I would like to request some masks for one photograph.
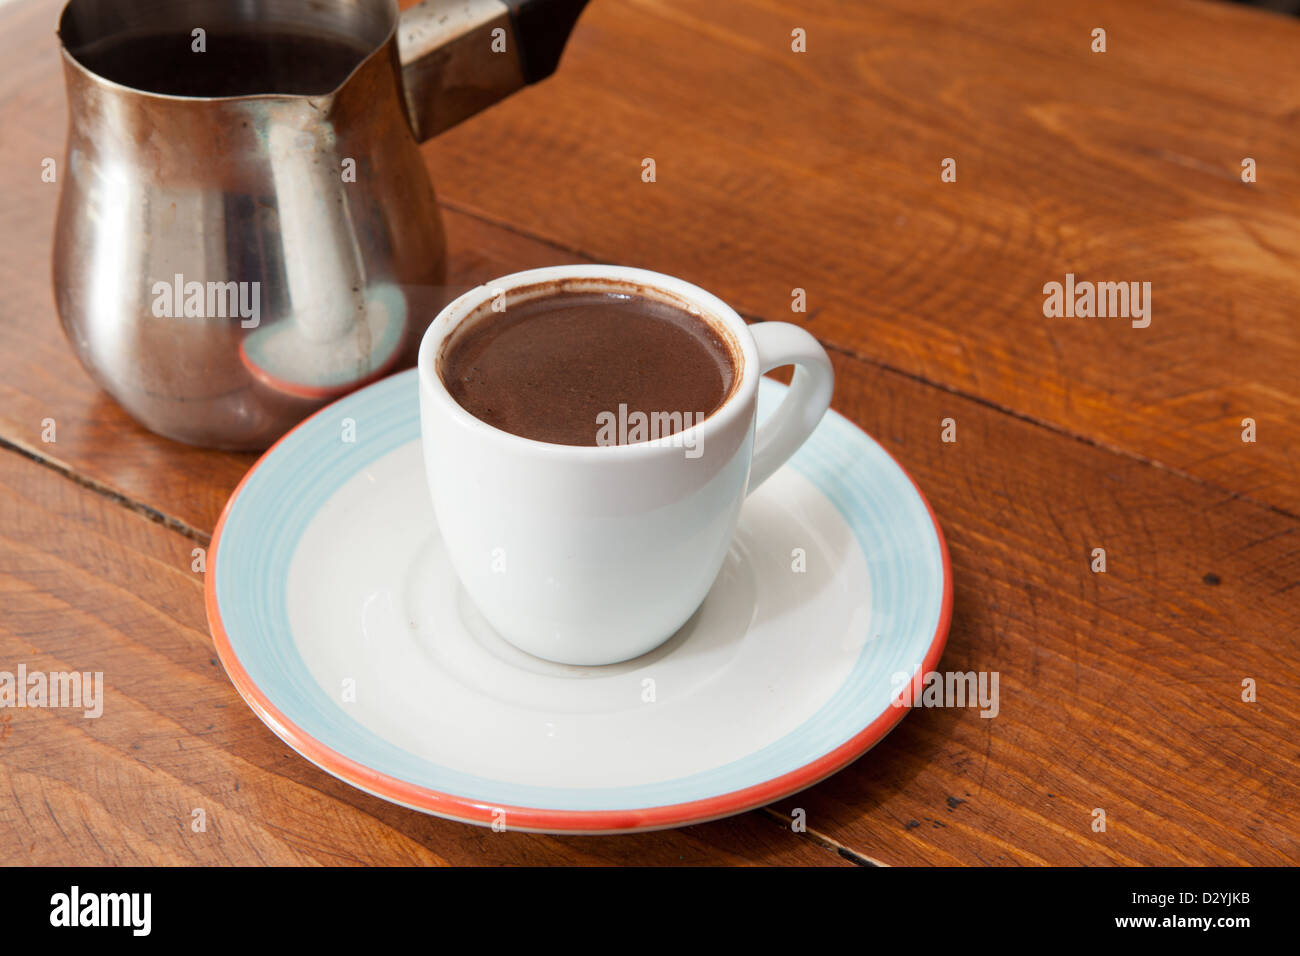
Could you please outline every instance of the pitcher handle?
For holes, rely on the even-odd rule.
[[[423,142],[528,85],[546,78],[555,71],[567,40],[588,0],[426,0],[403,12],[398,27],[398,45],[407,110],[417,140]]]

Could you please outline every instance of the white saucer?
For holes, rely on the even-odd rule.
[[[221,659],[241,695],[278,736],[325,771],[384,799],[452,819],[513,829],[555,832],[619,832],[691,824],[751,809],[811,785],[843,767],[881,739],[906,711],[893,703],[901,677],[935,669],[947,635],[951,607],[951,580],[946,547],[929,507],[904,471],[870,438],[833,411],[794,459],[746,502],[735,541],[717,582],[695,617],[664,646],[637,660],[604,667],[560,666],[518,651],[490,630],[458,584],[439,540],[422,469],[415,371],[384,380],[329,406],[286,436],[257,463],[235,491],[215,531],[207,583],[207,614]],[[776,406],[783,385],[763,380],[759,413]],[[344,442],[344,418],[354,421],[356,442]]]

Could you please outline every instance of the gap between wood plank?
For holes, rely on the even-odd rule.
[[[1123,448],[1119,448],[1018,411],[978,395],[944,384],[843,347],[821,342],[828,350],[916,383],[939,390],[1057,435],[1065,437],[1105,452],[1165,471],[1216,493],[1227,495],[1288,518],[1296,519],[1300,517],[1280,507],[1256,500],[1245,494],[1231,491],[1199,477]],[[210,543],[211,534],[140,501],[133,499],[102,482],[79,473],[71,466],[28,445],[0,436],[0,446],[54,472],[75,483],[164,527],[206,546]],[[594,262],[604,261],[583,250],[541,237],[527,230],[454,203],[439,201],[441,207],[554,249]],[[880,867],[888,864],[842,844],[827,835],[814,830],[806,830],[803,838],[859,866]],[[789,818],[770,807],[762,807],[760,812],[785,826]],[[752,321],[768,321],[764,316],[742,311],[743,318]]]
[[[1300,515],[1278,506],[1255,499],[1245,493],[1235,492],[1195,475],[1125,448],[1111,445],[1100,440],[1068,429],[1046,420],[1039,419],[976,394],[945,384],[844,347],[827,343],[819,338],[819,343],[829,351],[860,361],[884,371],[945,392],[1026,423],[1106,452],[1156,468],[1194,483],[1209,490],[1241,500],[1291,519],[1300,520]],[[530,240],[585,259],[590,263],[607,262],[583,250],[548,239],[475,210],[440,199],[438,206]],[[738,314],[748,321],[772,321],[762,315],[737,309]]]
[[[31,447],[4,437],[0,435],[0,446],[54,472],[75,483],[143,516],[149,520],[206,546],[210,543],[211,535],[153,507],[124,495],[106,484],[79,473],[70,466]]]
[[[823,848],[835,852],[843,858],[859,866],[868,867],[890,867],[891,865],[852,849],[824,834],[812,829],[805,829],[802,833],[806,839]],[[759,812],[780,823],[783,829],[789,826],[790,818],[769,806],[761,807]]]
[[[16,454],[42,467],[47,468],[74,483],[157,524],[206,546],[211,542],[209,534],[144,503],[131,499],[103,483],[77,473],[72,467],[33,448],[0,436],[0,447]],[[859,866],[875,867],[888,865],[843,845],[832,838],[813,830],[809,830],[802,834],[794,834]],[[785,816],[768,807],[759,808],[761,813],[783,824],[787,822]]]
[[[1230,490],[1200,477],[1128,449],[1111,445],[1100,440],[1033,417],[988,399],[944,384],[841,347],[821,342],[827,350],[874,366],[882,370],[970,401],[989,409],[1096,449],[1152,467],[1191,482],[1210,491],[1229,496],[1233,500],[1239,500],[1291,519],[1300,520],[1300,515],[1279,506],[1255,499],[1247,494]],[[757,320],[766,321],[760,317],[752,316]],[[745,318],[751,317],[742,313]]]

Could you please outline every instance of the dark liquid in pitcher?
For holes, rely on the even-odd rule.
[[[90,71],[119,84],[143,91],[187,97],[223,97],[265,94],[299,95],[326,94],[339,86],[370,52],[370,47],[334,37],[270,29],[212,29],[207,31],[205,52],[195,52],[190,32],[141,33],[116,36],[94,42],[74,51],[74,57]]]

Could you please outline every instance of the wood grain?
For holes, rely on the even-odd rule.
[[[810,827],[893,864],[1284,864],[1300,859],[1300,828],[1291,809],[1300,804],[1300,615],[1300,521],[1270,508],[1063,436],[860,362],[835,362],[843,408],[906,464],[929,498],[948,538],[955,583],[954,622],[940,672],[999,672],[999,711],[985,720],[976,708],[916,709],[871,753],[820,786],[776,805],[783,812],[802,806]],[[1106,549],[1106,573],[1092,572],[1094,548]],[[956,442],[941,442],[941,421],[955,421]],[[1092,831],[1094,809],[1106,812],[1106,832]],[[1243,702],[1243,680],[1255,682],[1255,702]]]
[[[25,864],[610,864],[722,864],[853,865],[850,861],[760,812],[686,829],[616,838],[553,837],[486,830],[432,818],[366,795],[318,770],[279,741],[242,702],[215,657],[204,617],[200,575],[191,572],[193,542],[15,454],[0,454],[0,670],[103,672],[105,688],[102,717],[87,719],[79,709],[5,709],[0,712],[0,865]],[[194,809],[204,810],[206,831],[193,832]]]
[[[1300,797],[1300,767],[1292,743],[1300,703],[1295,594],[1300,585],[1300,539],[1295,518],[1060,436],[849,358],[835,362],[848,406],[913,472],[928,493],[948,536],[957,586],[954,625],[942,670],[1000,672],[1000,714],[986,721],[973,710],[916,710],[872,753],[830,780],[777,806],[783,819],[800,806],[816,834],[884,862],[1149,863],[1279,863],[1300,853],[1300,834],[1289,809]],[[407,828],[418,815],[380,804],[316,771],[277,742],[240,703],[211,654],[188,540],[8,454],[1,457],[5,625],[0,660],[25,660],[33,669],[102,669],[133,722],[107,736],[114,725],[50,712],[14,712],[34,740],[28,752],[9,744],[2,763],[16,787],[35,786],[53,746],[68,764],[50,769],[62,789],[91,761],[95,780],[117,779],[124,741],[151,740],[147,752],[127,754],[142,774],[167,776],[192,801],[213,790],[234,801],[217,770],[250,765],[246,785],[262,819],[277,800],[311,809],[283,839],[300,840],[318,817],[356,839],[333,842],[330,859],[397,859],[355,820],[338,821],[336,800]],[[284,863],[286,850],[261,831],[244,835],[248,847]],[[1092,548],[1107,548],[1107,573],[1090,571]],[[1258,681],[1258,703],[1240,700],[1244,678]],[[1054,461],[1051,484],[1024,461]],[[1096,807],[1108,811],[1107,833],[1090,830]],[[956,421],[957,442],[940,441],[940,421]],[[538,852],[534,859],[588,861],[590,856]],[[420,823],[461,841],[466,828]],[[23,815],[39,791],[15,791]],[[128,792],[113,813],[140,813]],[[65,828],[47,861],[67,850]],[[437,843],[445,859],[467,860]],[[307,801],[303,786],[326,792]]]
[[[157,516],[202,542],[210,533],[229,494],[257,456],[193,448],[152,434],[134,423],[83,371],[67,344],[57,319],[48,273],[58,185],[40,182],[41,158],[51,156],[61,163],[66,112],[53,26],[56,16],[50,3],[21,3],[0,13],[13,23],[0,34],[0,60],[9,65],[0,78],[0,172],[7,187],[0,208],[0,287],[6,291],[0,303],[0,333],[5,344],[0,356],[0,438],[94,485],[148,506]],[[449,245],[448,286],[455,293],[517,269],[580,261],[578,256],[477,218],[449,210],[443,214]],[[54,441],[45,441],[47,420],[54,423]]]
[[[183,447],[140,430],[85,377],[61,339],[47,273],[56,187],[39,182],[40,159],[61,154],[65,115],[53,40],[54,0],[19,0],[0,10],[0,445],[0,619],[0,667],[103,669],[110,691],[104,718],[90,721],[60,710],[0,711],[0,863],[709,863],[848,864],[835,847],[890,863],[1281,863],[1299,859],[1300,579],[1297,368],[1300,316],[1300,100],[1293,69],[1300,24],[1219,4],[991,2],[784,3],[777,0],[633,0],[592,4],[557,75],[441,137],[426,150],[444,205],[454,285],[536,265],[591,259],[650,266],[702,283],[751,317],[801,320],[836,354],[836,407],[878,438],[914,475],[934,505],[952,550],[957,604],[943,670],[1000,672],[1000,714],[984,720],[972,709],[916,710],[874,752],[831,779],[770,809],[719,823],[635,837],[562,839],[476,830],[393,807],[335,781],[289,751],[244,707],[213,656],[190,556],[252,458]],[[1064,276],[1153,282],[1153,325],[1042,318],[1041,285]],[[785,822],[795,806],[807,811],[810,834],[796,837]],[[1242,155],[1259,161],[1259,183],[1247,186],[1237,175]],[[958,183],[939,183],[939,159],[958,158]],[[1087,52],[1092,27],[1108,29],[1108,53]],[[809,53],[789,52],[792,27],[808,29]],[[792,287],[808,290],[809,313],[789,313]],[[1239,440],[1244,416],[1260,423],[1256,445]],[[190,832],[193,808],[208,810],[208,833]],[[645,156],[657,159],[657,183],[640,182]],[[1095,547],[1107,549],[1107,573],[1089,569]],[[940,442],[941,419],[956,421],[957,442]],[[41,441],[42,419],[55,419],[57,441]],[[1106,810],[1107,831],[1093,832],[1093,810]]]
[[[1300,514],[1300,167],[1300,93],[1295,68],[1300,22],[1221,4],[984,2],[784,3],[771,0],[633,0],[590,5],[555,77],[440,137],[427,152],[443,200],[597,258],[669,272],[700,283],[752,316],[790,318],[792,288],[806,289],[808,328],[830,346],[1225,488]],[[1140,330],[1121,319],[1045,319],[1042,288],[1070,272],[1090,281],[1151,281],[1152,324]],[[1256,419],[1260,437],[1249,458],[1236,454],[1245,417]],[[1107,53],[1090,53],[1091,29],[1108,28]],[[1258,183],[1240,181],[1242,157],[1257,160]],[[807,30],[807,54],[791,52],[792,28]],[[957,159],[957,182],[939,181],[944,157]],[[654,184],[640,178],[646,156],[658,164]]]

